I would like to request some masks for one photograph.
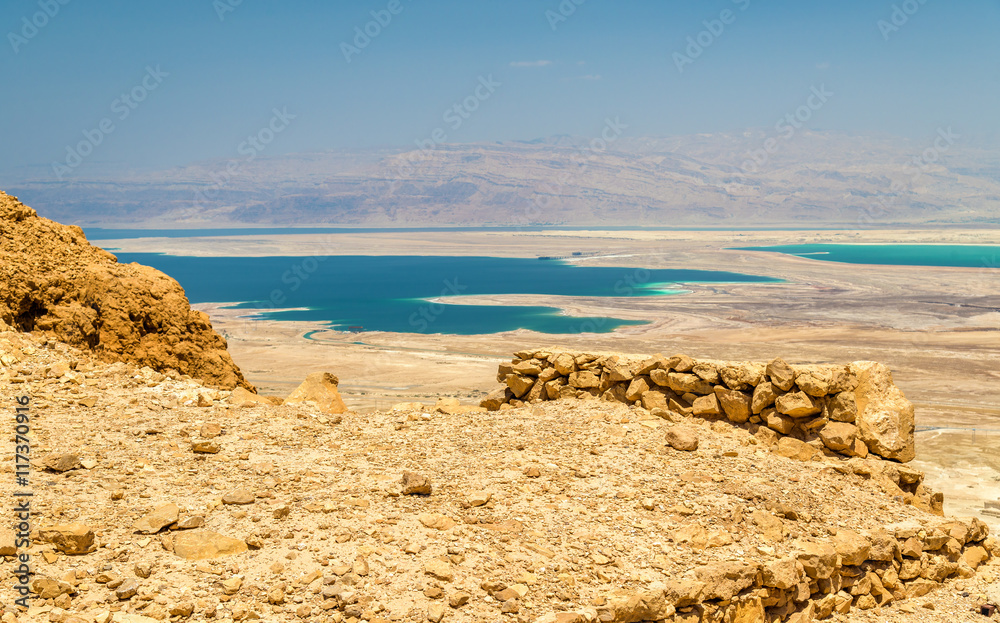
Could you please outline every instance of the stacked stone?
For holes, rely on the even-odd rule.
[[[845,615],[853,609],[870,610],[900,600],[924,596],[950,578],[970,578],[978,567],[1000,554],[1000,543],[978,519],[952,521],[931,527],[911,521],[864,533],[841,529],[829,540],[796,541],[789,556],[763,563],[741,561],[721,562],[694,569],[688,576],[657,585],[643,592],[617,594],[595,612],[578,612],[579,618],[569,618],[565,612],[540,618],[537,623],[596,619],[603,622],[668,621],[739,621],[745,623],[776,621],[805,623],[839,614]]]
[[[643,360],[614,355],[599,355],[538,350],[517,352],[511,363],[499,366],[497,379],[506,386],[489,394],[480,404],[491,411],[555,399],[600,399],[636,405],[663,417],[697,417],[728,420],[736,424],[767,428],[778,438],[790,438],[782,447],[783,453],[827,451],[851,457],[866,457],[869,453],[905,463],[914,457],[913,407],[893,383],[891,373],[884,365],[873,362],[856,362],[845,365],[790,365],[778,358],[767,363],[697,360],[685,355],[666,357],[659,354]]]

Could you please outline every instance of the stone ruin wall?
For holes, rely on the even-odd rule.
[[[881,363],[861,361],[848,364],[790,365],[778,358],[767,363],[696,360],[683,354],[668,357],[658,354],[649,358],[536,350],[517,352],[511,363],[500,364],[497,379],[505,386],[489,394],[480,404],[490,410],[515,407],[526,403],[562,399],[598,399],[635,405],[666,419],[690,417],[724,420],[747,428],[770,441],[782,455],[805,458],[813,452],[863,458],[870,455],[905,463],[915,458],[913,406],[893,382],[891,372]]]
[[[510,363],[501,364],[497,378],[505,386],[489,394],[480,405],[490,410],[501,410],[549,400],[573,399],[614,401],[629,404],[672,422],[698,417],[744,427],[776,452],[793,459],[842,458],[835,470],[879,480],[884,489],[931,513],[942,515],[942,497],[923,487],[923,474],[902,464],[914,458],[914,408],[894,384],[890,370],[876,362],[857,362],[841,365],[790,365],[778,358],[767,363],[696,360],[684,355],[641,357],[541,351],[519,351]],[[927,521],[896,524],[872,531],[839,530],[831,540],[805,539],[795,543],[791,555],[767,564],[740,561],[720,562],[695,569],[688,575],[637,593],[625,591],[594,610],[543,617],[544,623],[571,621],[673,621],[677,622],[772,621],[808,622],[857,609],[867,610],[924,595],[950,579],[971,577],[977,568],[1000,554],[1000,543],[978,519],[936,521],[931,514]]]
[[[806,623],[858,610],[872,610],[901,600],[922,597],[950,579],[972,577],[981,566],[1000,554],[1000,541],[989,535],[987,526],[975,518],[928,525],[909,521],[862,533],[840,529],[830,540],[797,540],[788,556],[763,564],[742,560],[709,564],[692,570],[689,574],[636,592],[623,591],[592,611],[543,616],[537,623],[552,623],[596,621],[612,623],[632,623],[644,621],[679,623],[770,623],[778,621]],[[914,612],[913,606],[900,606],[900,612]]]

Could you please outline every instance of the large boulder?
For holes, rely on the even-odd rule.
[[[89,350],[105,361],[125,361],[163,371],[173,369],[225,390],[240,386],[253,390],[227,352],[227,342],[213,330],[207,313],[192,310],[183,290],[175,280],[152,268],[136,264],[119,264],[114,255],[89,244],[80,227],[63,225],[41,217],[17,199],[0,191],[0,284],[0,321],[23,332],[42,332],[78,348]]]
[[[905,397],[903,393],[893,382],[892,374],[886,366],[876,362],[864,361],[851,363],[851,371],[858,377],[858,385],[854,392],[857,409],[856,421],[859,437],[871,452],[885,458],[906,463],[915,457],[914,427],[914,407]]]
[[[98,546],[95,533],[89,526],[79,522],[67,523],[39,529],[39,540],[54,544],[57,550],[70,555],[77,555],[90,553],[96,550]]]
[[[285,403],[293,403],[314,402],[321,411],[331,414],[341,414],[346,412],[347,408],[340,395],[338,389],[339,379],[334,375],[327,372],[310,373],[303,382],[286,398]]]

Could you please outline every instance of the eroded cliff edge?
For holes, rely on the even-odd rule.
[[[63,225],[44,218],[12,196],[0,191],[0,321],[24,332],[43,332],[71,345],[93,351],[101,360],[130,362],[162,371],[173,369],[214,386],[229,389],[240,386],[253,390],[227,351],[226,341],[213,330],[208,315],[192,309],[181,286],[172,278],[150,267],[134,264],[120,264],[112,254],[90,244],[79,227]]]

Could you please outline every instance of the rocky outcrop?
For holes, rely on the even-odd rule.
[[[175,280],[152,268],[135,264],[121,265],[113,255],[88,243],[80,227],[63,225],[38,216],[35,211],[0,190],[0,322],[22,331],[44,333],[70,345],[91,350],[104,361],[125,361],[163,371],[172,369],[214,386],[229,389],[240,386],[253,390],[229,355],[225,340],[213,330],[206,313],[192,310],[181,286]]]
[[[778,358],[768,363],[746,362],[698,361],[682,354],[668,357],[659,354],[647,359],[579,353],[557,353],[540,350],[518,352],[510,364],[501,364],[496,378],[506,386],[489,394],[480,404],[490,410],[561,398],[599,399],[636,405],[657,414],[725,420],[765,431],[764,438],[770,437],[778,453],[805,461],[822,452],[862,458],[870,453],[886,459],[907,463],[914,458],[914,409],[893,381],[891,373],[882,363],[859,362],[843,365],[790,365]]]
[[[346,412],[347,408],[338,391],[339,379],[334,375],[327,372],[316,372],[308,375],[304,381],[285,399],[285,403],[292,404],[310,402],[315,404],[320,411],[330,414],[342,414]]]

